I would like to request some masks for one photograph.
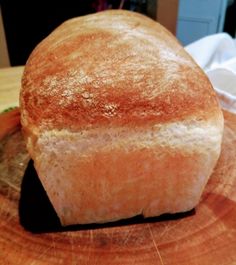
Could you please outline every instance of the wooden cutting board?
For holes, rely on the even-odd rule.
[[[0,264],[30,264],[34,265],[51,264],[107,264],[111,265],[118,264],[122,265],[129,264],[182,264],[217,265],[236,264],[236,116],[225,111],[225,130],[221,156],[213,174],[209,181],[199,204],[194,211],[183,214],[165,216],[144,220],[139,217],[110,224],[84,226],[80,225],[62,228],[33,168],[33,162],[29,163],[25,172],[28,156],[25,150],[20,130],[1,140],[0,149]]]

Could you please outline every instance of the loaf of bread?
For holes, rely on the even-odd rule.
[[[220,154],[223,129],[223,116],[215,93],[208,79],[203,72],[186,52],[173,35],[158,23],[142,15],[127,11],[111,10],[68,20],[56,29],[35,48],[28,60],[24,72],[20,97],[21,117],[22,126],[28,149],[39,177],[55,210],[63,225],[108,222],[140,215],[148,217],[169,213],[188,211],[197,205],[208,179],[212,172]]]

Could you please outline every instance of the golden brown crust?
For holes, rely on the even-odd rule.
[[[96,14],[73,19],[66,22],[56,29],[53,33],[37,46],[28,60],[23,77],[21,95],[22,123],[29,128],[33,126],[42,129],[68,129],[74,131],[82,128],[102,126],[140,125],[167,122],[181,120],[191,116],[195,119],[206,119],[219,114],[219,106],[214,92],[208,79],[172,35],[159,24],[144,16],[126,11],[107,11]]]

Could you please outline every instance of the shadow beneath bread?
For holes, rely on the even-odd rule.
[[[184,213],[172,214],[165,214],[158,217],[147,218],[143,218],[143,216],[138,216],[131,218],[114,222],[102,224],[74,225],[67,226],[65,227],[61,226],[59,219],[51,203],[48,198],[46,193],[42,185],[34,168],[33,161],[31,160],[28,165],[24,176],[22,181],[20,198],[19,205],[19,210],[20,222],[23,227],[27,230],[34,233],[58,232],[83,230],[113,227],[120,226],[125,226],[134,224],[151,223],[163,221],[175,220],[196,214],[194,209],[190,211]]]

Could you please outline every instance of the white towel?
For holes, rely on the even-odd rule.
[[[217,92],[219,96],[220,102],[222,107],[232,112],[236,113],[236,40],[232,38],[232,37],[225,33],[220,33],[205,37],[185,47],[186,51],[194,58],[197,63],[205,72],[208,76],[213,86]]]

